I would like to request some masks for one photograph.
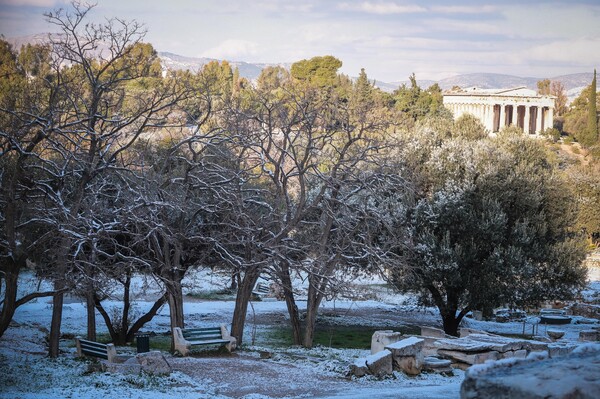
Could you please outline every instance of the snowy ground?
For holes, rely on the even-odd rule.
[[[348,367],[355,359],[369,354],[368,350],[319,347],[309,350],[274,345],[265,338],[272,327],[287,326],[287,313],[283,302],[273,301],[255,302],[249,312],[245,335],[246,346],[232,355],[202,354],[187,358],[166,356],[175,371],[170,377],[111,374],[97,371],[93,362],[75,359],[72,336],[85,334],[85,307],[74,297],[64,305],[63,333],[68,337],[60,343],[63,354],[57,361],[46,358],[45,338],[51,315],[51,305],[46,297],[19,308],[11,327],[0,340],[0,398],[105,398],[110,397],[133,398],[244,398],[249,399],[318,397],[323,398],[457,398],[464,373],[458,370],[452,378],[428,373],[412,379],[398,372],[391,378],[381,381],[367,378],[358,380],[345,378]],[[320,313],[330,325],[372,326],[379,328],[413,325],[441,326],[436,310],[419,308],[411,303],[411,298],[395,295],[382,288],[375,299],[361,301],[341,300],[324,303]],[[232,301],[208,301],[189,298],[184,307],[188,327],[230,323],[234,305]],[[523,322],[504,323],[482,322],[466,319],[465,326],[503,334],[523,334]],[[189,284],[188,292],[218,288],[227,285],[227,278],[199,273]],[[164,307],[144,330],[161,334],[169,331],[168,308]],[[590,325],[573,323],[558,328],[566,332],[565,341],[575,342],[580,330],[588,329]],[[141,312],[150,307],[153,295],[150,287],[136,305]],[[600,283],[595,283],[586,295],[596,295],[600,290]],[[530,317],[524,326],[527,334],[536,320]],[[98,318],[98,333],[107,332],[102,320]],[[272,353],[271,359],[260,359],[260,351]],[[545,326],[539,326],[538,335],[546,335]],[[107,307],[119,305],[115,301]]]

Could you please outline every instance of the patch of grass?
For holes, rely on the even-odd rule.
[[[216,290],[198,291],[192,292],[186,295],[191,298],[207,300],[216,300],[214,301],[222,300],[222,301],[235,299],[235,294],[232,290],[226,289],[219,289],[221,290]]]
[[[164,335],[160,334],[162,335],[151,336],[149,342],[150,350],[158,350],[164,352],[169,352],[171,349],[171,335]]]

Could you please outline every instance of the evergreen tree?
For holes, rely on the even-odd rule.
[[[591,89],[589,95],[589,100],[587,132],[584,144],[588,146],[594,145],[598,140],[598,124],[597,117],[596,94],[596,70],[594,70],[594,76],[591,85]]]

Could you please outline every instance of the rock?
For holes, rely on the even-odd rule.
[[[422,351],[424,344],[423,338],[411,337],[386,346],[386,348],[392,353],[393,365],[394,369],[401,371],[409,375],[416,375],[420,374],[424,357]]]
[[[146,373],[153,375],[168,375],[172,372],[172,368],[162,353],[158,351],[152,351],[150,352],[142,353],[135,356],[135,358],[140,365],[142,370]]]
[[[349,374],[358,377],[362,377],[369,374],[381,378],[392,374],[393,370],[392,363],[392,353],[388,350],[384,350],[364,358],[357,359],[354,363],[350,365],[350,369]]]
[[[354,363],[350,365],[350,369],[349,374],[351,376],[362,377],[368,374],[369,370],[366,364],[366,358],[359,358],[361,359],[357,359]]]
[[[379,378],[392,374],[393,370],[392,363],[392,353],[386,349],[381,351],[366,358],[366,365],[369,371],[369,373]]]
[[[424,342],[423,346],[422,351],[424,357],[431,356],[437,356],[437,352],[438,348],[436,345],[438,338],[424,336],[420,337],[422,338]]]
[[[450,360],[438,358],[438,357],[429,356],[424,358],[422,367],[424,371],[426,371],[444,374],[450,374],[452,371],[452,363]]]
[[[548,335],[551,339],[556,340],[562,338],[565,334],[565,332],[560,330],[550,330],[550,329],[546,331]]]
[[[577,346],[576,344],[568,343],[557,343],[553,344],[548,345],[548,352],[550,357],[553,358],[570,354]]]
[[[505,353],[499,353],[499,358],[505,359],[508,358],[526,358],[527,354],[527,350],[523,349],[520,350],[503,352]]]
[[[447,338],[449,337],[443,330],[431,327],[423,326],[420,327],[421,331],[421,335],[424,336],[438,338]]]
[[[394,357],[393,360],[393,365],[394,369],[401,371],[408,375],[415,376],[420,374],[422,369],[423,355],[418,355],[416,356]]]
[[[387,349],[391,351],[394,358],[398,357],[409,356],[414,356],[421,352],[424,342],[422,338],[413,337],[409,337],[400,341],[387,345],[385,349]]]
[[[459,333],[460,338],[463,338],[473,334],[488,335],[493,335],[483,331],[470,328],[466,328],[462,327],[464,328],[460,328]]]
[[[572,354],[555,359],[529,355],[527,359],[509,359],[473,366],[466,371],[464,380],[461,386],[461,399],[486,398],[512,398],[531,399],[548,398],[565,399],[570,398],[589,399],[600,398],[600,345],[594,344],[588,344],[576,349]]]
[[[493,351],[504,353],[510,351],[516,351],[524,349],[528,351],[546,351],[548,344],[544,342],[523,340],[499,336],[495,336],[484,334],[472,334],[467,337],[451,340],[445,339],[439,340],[435,345],[441,350],[457,351],[467,353],[479,353]]]
[[[372,337],[371,344],[371,355],[384,350],[387,345],[400,341],[402,338],[402,333],[389,330],[384,330],[380,331],[375,331]]]
[[[500,358],[499,352],[495,351],[491,351],[476,353],[463,353],[465,352],[446,350],[441,349],[437,352],[442,356],[465,363],[472,365],[475,364],[481,364],[488,360],[496,360]]]
[[[579,341],[589,341],[593,342],[594,341],[598,341],[599,339],[600,332],[596,330],[581,330],[579,334]]]

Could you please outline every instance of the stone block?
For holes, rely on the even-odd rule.
[[[557,343],[555,344],[550,344],[548,347],[548,352],[550,357],[553,358],[563,356],[565,356],[571,353],[577,346],[576,344],[572,344],[568,343],[562,344]]]
[[[556,359],[530,355],[525,359],[515,359],[502,360],[488,364],[472,366],[465,374],[465,378],[461,386],[461,398],[465,399],[484,398],[509,398],[532,399],[546,398],[567,399],[573,398],[590,399],[600,397],[600,345],[591,345],[586,348],[576,350],[570,355]]]
[[[422,351],[424,344],[424,339],[415,337],[411,337],[386,346],[386,348],[392,353],[393,365],[394,369],[401,371],[409,375],[416,375],[420,374],[424,357]]]
[[[391,350],[393,358],[399,357],[410,356],[415,356],[421,352],[425,341],[421,338],[414,337],[410,337],[400,341],[387,345],[385,349]]]
[[[369,373],[379,378],[392,374],[393,370],[392,361],[392,353],[388,350],[383,350],[366,358],[366,365],[369,371]]]
[[[550,338],[554,340],[557,340],[561,338],[565,335],[565,332],[560,330],[553,330],[549,329],[548,331],[547,329],[547,333]]]
[[[503,359],[510,358],[519,358],[519,359],[528,357],[527,356],[527,350],[523,349],[519,350],[511,351],[509,351],[502,353],[499,354],[499,358]]]
[[[362,377],[368,374],[369,370],[366,363],[366,358],[359,358],[361,359],[357,359],[354,363],[350,365],[350,369],[349,374],[351,376]]]
[[[579,341],[590,342],[598,341],[599,339],[599,331],[595,330],[581,330],[579,334]]]
[[[422,338],[424,342],[423,346],[422,351],[424,357],[431,356],[437,356],[437,353],[438,347],[436,346],[437,338],[431,337],[422,336],[421,338]]]
[[[424,358],[422,368],[425,371],[447,374],[452,372],[452,362],[449,360],[436,357],[429,356]]]
[[[472,365],[475,364],[479,364],[483,363],[488,360],[496,360],[500,358],[499,352],[495,351],[491,351],[476,353],[466,353],[458,351],[440,349],[438,352],[441,356]]]
[[[466,328],[464,327],[459,329],[459,334],[460,338],[463,338],[473,334],[492,335],[488,333],[487,332],[470,328]]]
[[[402,340],[402,333],[389,330],[384,330],[380,331],[375,331],[372,337],[371,344],[371,354],[374,354],[384,350],[387,345],[397,342]]]
[[[392,355],[389,350],[384,350],[364,358],[357,359],[354,363],[350,365],[349,375],[358,377],[362,377],[366,375],[373,375],[379,378],[381,378],[392,374],[393,370]]]
[[[421,335],[424,336],[438,338],[446,338],[447,336],[443,330],[432,327],[424,326],[420,327],[421,331]]]
[[[424,356],[420,355],[415,356],[393,357],[393,366],[395,370],[401,371],[408,375],[414,376],[420,374],[422,369],[423,357]]]

